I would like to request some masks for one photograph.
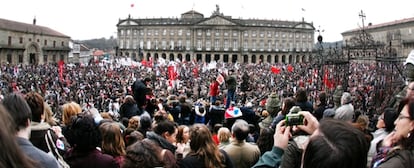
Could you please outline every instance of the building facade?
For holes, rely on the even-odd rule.
[[[70,45],[72,49],[68,57],[68,62],[73,63],[88,64],[91,59],[93,59],[93,50],[88,47],[84,44],[77,42],[70,42]]]
[[[37,64],[56,63],[62,60],[66,62],[70,51],[69,45],[70,37],[56,31],[47,27],[40,26],[36,25],[36,19],[33,20],[33,24],[29,24],[3,19],[0,18],[0,63],[19,64]]]
[[[129,57],[138,60],[153,58],[163,58],[167,60],[172,60],[189,61],[193,60],[209,62],[214,61],[249,63],[256,63],[260,61],[272,63],[286,63],[309,62],[311,57],[314,46],[314,33],[315,29],[312,23],[308,23],[303,20],[300,22],[272,20],[242,19],[234,19],[221,13],[218,6],[210,17],[205,18],[204,15],[193,10],[182,14],[180,18],[131,19],[130,15],[127,19],[118,20],[117,29],[118,41],[117,56]]]
[[[372,57],[394,57],[400,60],[404,60],[409,55],[410,51],[414,49],[414,18],[403,19],[374,25],[369,23],[368,26],[347,31],[342,33],[344,45],[354,49],[357,52],[350,53],[352,57],[359,59],[376,59]],[[365,50],[371,51],[366,54],[361,50]]]

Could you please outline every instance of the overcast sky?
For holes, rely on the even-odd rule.
[[[377,24],[407,18],[414,17],[413,2],[405,0],[380,1],[376,0],[286,0],[282,1],[278,0],[9,0],[1,4],[0,18],[27,23],[32,23],[33,18],[36,17],[38,25],[49,27],[69,36],[75,40],[82,40],[105,37],[116,36],[116,25],[119,19],[126,19],[130,13],[132,18],[175,17],[179,17],[183,13],[193,9],[209,17],[216,8],[216,4],[218,4],[222,13],[227,16],[246,19],[251,18],[299,21],[304,17],[306,22],[313,22],[316,29],[325,30],[322,34],[325,42],[330,42],[342,40],[342,32],[362,26],[362,22],[359,16],[360,11],[363,10],[366,16],[365,26],[369,23]],[[130,4],[134,4],[132,8]]]

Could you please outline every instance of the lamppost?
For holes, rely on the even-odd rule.
[[[317,40],[319,45],[318,52],[319,56],[317,57],[319,57],[318,61],[319,65],[318,63],[319,75],[319,80],[317,80],[322,82],[318,84],[320,85],[321,88],[319,89],[323,89],[324,87],[323,79],[324,73],[323,71],[324,67],[323,49],[323,44],[322,46],[323,38],[321,34],[321,32],[324,32],[324,30],[321,30],[320,25],[318,30],[315,30],[319,33],[318,34]]]

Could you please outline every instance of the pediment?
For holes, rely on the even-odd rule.
[[[300,23],[294,26],[295,28],[308,29],[314,29],[313,25],[306,23]]]
[[[130,20],[127,20],[122,22],[118,25],[122,26],[135,25],[139,25],[135,22]]]
[[[200,25],[235,25],[237,24],[229,20],[219,16],[215,16],[217,17],[213,17],[203,21],[197,24]]]

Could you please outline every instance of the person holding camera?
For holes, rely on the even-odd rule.
[[[367,160],[366,159],[369,146],[362,132],[353,127],[348,123],[343,121],[331,119],[323,119],[320,124],[317,119],[309,112],[302,111],[297,114],[303,116],[303,123],[298,123],[303,125],[289,125],[288,120],[283,120],[277,124],[274,136],[274,146],[272,150],[265,153],[253,167],[255,168],[262,167],[279,167],[282,163],[282,157],[288,145],[289,140],[293,130],[301,130],[311,135],[308,143],[303,153],[303,159],[301,166],[306,168],[311,167],[326,167],[349,168],[349,167],[360,168],[366,167]]]

